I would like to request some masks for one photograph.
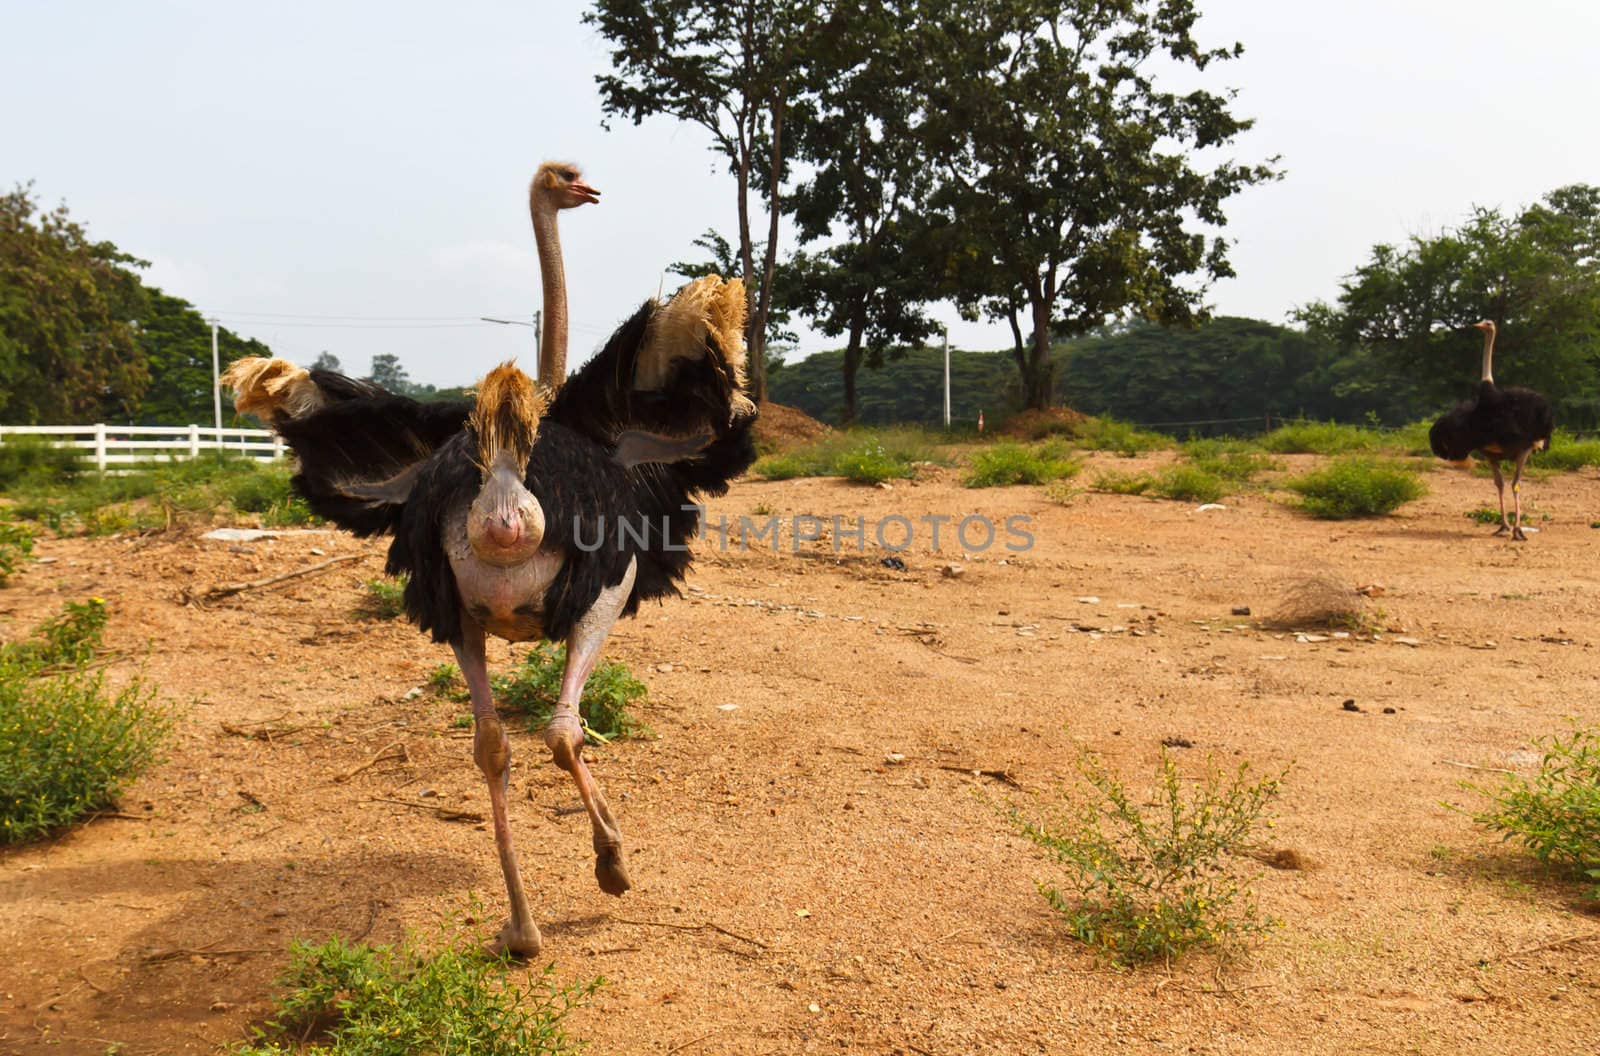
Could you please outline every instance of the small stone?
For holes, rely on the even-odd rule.
[[[1249,606],[1236,606],[1231,608],[1230,614],[1234,616],[1251,616],[1251,610]]]
[[[419,791],[418,796],[420,798],[433,798],[438,796],[438,792],[436,790],[429,788],[425,788]]]
[[[1362,710],[1357,704],[1355,700],[1353,698],[1345,700],[1342,704],[1342,709],[1348,712],[1361,712]]]
[[[420,687],[413,687],[402,696],[402,701],[411,701],[423,696],[424,690]]]
[[[944,577],[953,579],[962,577],[965,572],[965,567],[957,563],[952,563],[942,566],[941,573]]]
[[[1422,644],[1419,640],[1413,637],[1396,637],[1392,639],[1396,643],[1416,648]]]
[[[670,663],[661,663],[655,666],[658,673],[672,673],[674,670],[674,665]]]
[[[897,765],[903,763],[907,757],[903,754],[898,752],[888,752],[885,757],[885,763],[892,765]]]
[[[1382,709],[1382,714],[1397,714],[1396,709],[1393,707],[1387,706]]]
[[[1081,596],[1076,599],[1078,603],[1093,605],[1100,604],[1101,599],[1096,596]]]
[[[800,919],[808,918],[811,914],[809,909],[802,908],[795,910],[795,916]]]
[[[729,703],[727,704],[723,704],[716,706],[719,711],[730,712],[739,708],[738,704]]]
[[[814,1013],[820,1013],[821,1011],[819,1004],[813,1002],[808,1005],[809,1012]]]

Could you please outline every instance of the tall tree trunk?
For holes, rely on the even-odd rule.
[[[739,131],[739,156],[736,168],[738,216],[739,256],[745,288],[747,320],[745,334],[747,350],[757,349],[758,335],[761,331],[757,325],[756,296],[757,292],[748,202],[750,163],[748,143],[742,126]],[[751,397],[759,402],[765,398],[765,378],[764,363],[759,352],[749,367],[752,384]],[[755,390],[754,380],[759,369],[762,383],[759,395]]]
[[[755,340],[751,343],[751,362],[749,375],[752,398],[759,402],[766,399],[765,345],[768,315],[771,307],[773,282],[775,273],[781,204],[782,136],[786,104],[780,99],[774,103],[771,141],[769,153],[769,184],[767,200],[769,224],[760,295],[756,312],[752,322]]]
[[[1051,405],[1053,384],[1053,365],[1050,358],[1050,299],[1043,296],[1034,296],[1034,291],[1030,291],[1030,297],[1033,328],[1029,353],[1023,371],[1024,409],[1045,410]]]
[[[843,380],[844,402],[841,417],[841,425],[847,427],[854,424],[858,415],[857,380],[861,357],[861,348],[864,325],[861,321],[857,320],[851,323],[843,364]]]

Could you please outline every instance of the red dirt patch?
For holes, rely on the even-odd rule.
[[[764,452],[780,452],[818,438],[830,431],[830,427],[796,408],[770,402],[764,402],[759,405],[759,416],[753,428],[753,433],[758,449]]]
[[[1025,410],[1008,418],[999,431],[1004,436],[1033,440],[1056,434],[1073,434],[1079,424],[1087,420],[1087,416],[1066,407],[1054,407],[1044,410]]]

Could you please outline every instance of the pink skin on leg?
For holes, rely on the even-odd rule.
[[[620,614],[631,591],[636,569],[631,564],[622,582],[602,592],[568,637],[567,656],[559,701],[543,735],[557,765],[572,775],[592,825],[598,886],[608,894],[621,895],[632,887],[623,857],[621,833],[598,786],[582,758],[584,735],[578,708],[585,682],[598,660],[606,636]]]
[[[1512,487],[1515,511],[1515,526],[1511,534],[1514,540],[1526,541],[1526,536],[1522,528],[1522,514],[1520,498],[1520,480],[1524,467],[1531,452],[1525,451],[1516,456]]]
[[[1507,518],[1504,494],[1505,484],[1499,460],[1491,457],[1489,460],[1492,468],[1499,502],[1500,525],[1493,534],[1498,535],[1506,534],[1511,529],[1511,525]]]
[[[510,746],[494,706],[488,678],[484,644],[484,631],[471,617],[463,613],[463,643],[453,648],[471,696],[474,719],[474,757],[488,784],[495,838],[510,905],[510,917],[497,937],[496,949],[524,959],[537,957],[543,941],[533,921],[511,839],[506,792],[509,778]]]

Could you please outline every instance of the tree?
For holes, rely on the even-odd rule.
[[[783,366],[783,354],[796,348],[798,336],[790,327],[792,313],[789,305],[794,295],[794,272],[788,262],[780,262],[774,270],[771,282],[775,292],[767,315],[762,352],[762,373],[768,377]],[[709,259],[698,261],[677,261],[667,267],[669,272],[691,279],[712,275],[724,276],[736,273],[737,266],[733,258],[733,250],[727,239],[713,229],[707,229],[702,235],[693,240],[693,244],[706,251]]]
[[[814,6],[801,0],[598,0],[582,19],[610,41],[613,73],[596,76],[606,114],[626,116],[636,125],[648,116],[665,115],[705,128],[736,179],[740,269],[750,306],[746,331],[751,363],[751,396],[765,399],[765,339],[772,302],[785,163],[784,129],[790,103],[806,59],[806,47],[816,15]],[[765,200],[768,216],[765,250],[758,264],[751,229],[750,200],[752,190]]]
[[[412,385],[405,369],[396,354],[388,353],[379,353],[372,357],[371,368],[368,379],[391,392],[402,395],[409,395],[412,389]]]
[[[875,368],[936,332],[937,326],[919,308],[933,293],[937,281],[923,266],[924,254],[917,244],[933,171],[921,153],[917,132],[925,117],[924,90],[912,72],[919,69],[905,26],[912,3],[891,1],[844,5],[820,29],[814,51],[829,58],[808,68],[808,90],[794,108],[794,156],[813,167],[809,177],[787,195],[803,243],[843,234],[838,242],[816,253],[797,253],[792,260],[792,303],[830,337],[844,335],[842,424],[851,424],[857,416],[857,373],[863,361]]]
[[[312,363],[310,369],[337,372],[342,372],[340,359],[335,355],[325,350],[319,353]]]
[[[138,350],[152,379],[141,398],[115,417],[138,424],[167,425],[211,423],[214,412],[210,324],[192,304],[153,287],[145,287],[145,305],[136,322]],[[260,341],[242,338],[223,327],[218,330],[219,362],[224,366],[244,356],[271,356],[271,350]],[[223,400],[225,419],[232,414],[227,400]]]
[[[1201,165],[1194,153],[1226,147],[1252,123],[1231,114],[1229,97],[1198,89],[1179,93],[1158,88],[1149,66],[1187,66],[1197,72],[1242,53],[1242,46],[1202,49],[1191,33],[1198,16],[1193,0],[979,0],[951,8],[928,0],[918,21],[921,55],[933,70],[923,151],[942,163],[944,179],[932,200],[941,220],[945,284],[965,313],[1007,320],[1012,329],[1026,407],[1045,408],[1052,392],[1051,336],[1085,334],[1125,311],[1164,325],[1191,325],[1205,318],[1204,283],[1231,274],[1226,241],[1212,232],[1225,224],[1224,202],[1247,186],[1278,176],[1271,163]]]
[[[134,320],[144,304],[144,290],[132,268],[145,265],[107,241],[92,241],[83,227],[71,219],[65,205],[41,213],[29,186],[23,185],[0,197],[0,420],[17,424],[72,424],[123,416],[150,384],[151,376],[138,349]]]
[[[1462,396],[1476,378],[1482,338],[1470,325],[1483,318],[1494,319],[1500,332],[1496,345],[1497,379],[1545,391],[1566,423],[1593,429],[1600,421],[1600,187],[1577,185],[1557,189],[1512,217],[1497,209],[1477,208],[1464,224],[1431,237],[1414,235],[1405,246],[1375,245],[1369,260],[1343,281],[1336,306],[1315,302],[1298,313],[1309,329],[1333,338],[1354,354],[1369,355],[1384,366],[1396,385],[1414,388],[1421,400],[1437,405]]]

